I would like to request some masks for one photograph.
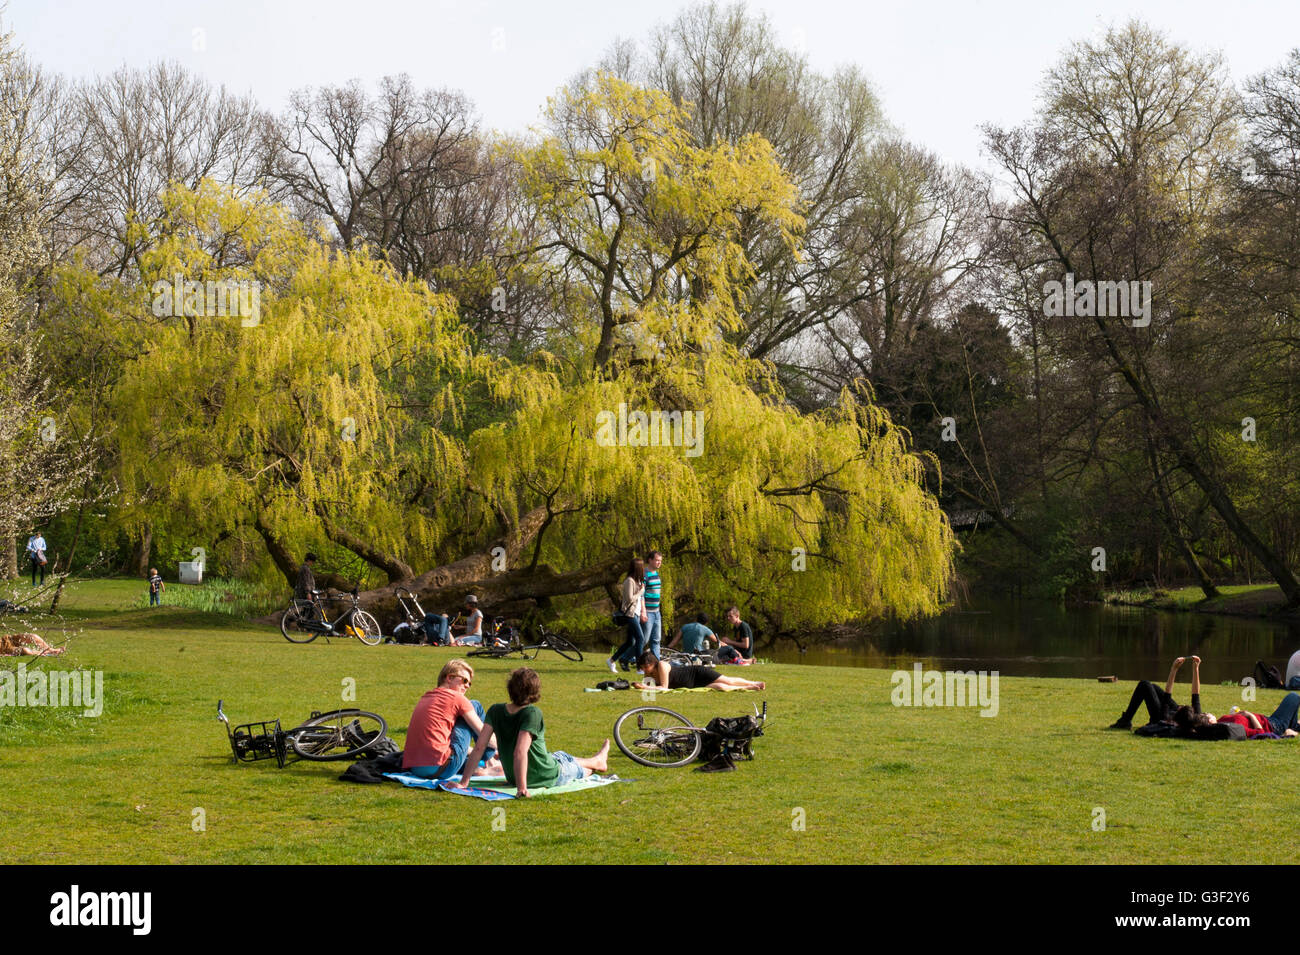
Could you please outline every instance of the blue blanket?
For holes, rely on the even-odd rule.
[[[465,789],[449,786],[450,780],[433,780],[405,773],[384,773],[385,777],[409,787],[436,790],[488,800],[516,799],[514,785],[506,783],[504,777],[477,777],[474,781],[475,785]],[[557,787],[530,789],[530,797],[563,794],[591,789],[621,781],[617,775],[594,775]]]

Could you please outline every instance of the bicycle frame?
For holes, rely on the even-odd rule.
[[[300,620],[300,625],[319,634],[327,637],[334,636],[350,636],[344,630],[361,608],[356,591],[346,596],[351,598],[352,604],[332,622],[326,616],[325,603],[341,600],[346,595],[328,595],[320,601],[308,601],[319,608],[322,617],[319,622],[310,620]]]

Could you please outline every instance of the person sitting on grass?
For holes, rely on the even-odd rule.
[[[733,631],[731,637],[723,636],[719,637],[721,644],[718,653],[718,661],[725,663],[730,663],[753,659],[754,651],[754,638],[751,626],[742,620],[739,608],[733,605],[727,612],[727,620]]]
[[[719,637],[708,627],[708,615],[702,612],[697,614],[696,621],[687,623],[678,629],[673,639],[668,645],[668,649],[675,649],[680,645],[683,651],[692,654],[700,654],[709,653],[712,649],[710,641],[720,645]]]
[[[466,764],[470,769],[477,764],[486,750],[490,736],[495,735],[501,757],[502,771],[508,783],[515,785],[517,797],[528,798],[531,789],[552,788],[565,785],[596,773],[606,773],[610,740],[606,739],[601,749],[591,758],[577,758],[563,751],[548,752],[544,736],[543,712],[535,705],[540,698],[540,677],[532,668],[522,667],[511,672],[507,682],[508,704],[494,704],[487,712],[477,743]],[[457,788],[468,788],[473,774],[467,769],[460,782],[446,784]]]
[[[1158,724],[1172,724],[1179,706],[1172,697],[1172,691],[1179,669],[1187,658],[1178,656],[1173,662],[1163,691],[1150,681],[1140,681],[1136,686],[1128,706],[1117,721],[1110,725],[1110,729],[1131,730],[1133,717],[1141,705],[1145,703],[1149,718],[1147,725]],[[1197,656],[1192,656],[1193,666],[1192,691],[1192,707],[1195,713],[1200,713],[1199,694],[1200,687],[1199,670],[1201,659]]]
[[[646,677],[651,678],[660,689],[692,689],[703,688],[722,691],[747,690],[765,690],[766,683],[724,676],[711,667],[695,665],[671,666],[661,661],[652,653],[646,651],[639,660],[638,668]],[[651,689],[651,684],[638,682],[631,685],[636,689]]]
[[[465,631],[462,636],[452,641],[453,646],[477,646],[483,643],[482,625],[483,621],[483,615],[478,605],[478,598],[473,594],[466,596],[465,605],[466,618],[464,624]]]
[[[436,688],[425,693],[417,703],[408,727],[403,758],[403,771],[428,779],[451,779],[463,771],[473,742],[483,735],[484,711],[481,702],[466,698],[475,672],[465,660],[451,659],[443,666],[439,674]],[[474,775],[501,775],[501,766],[490,749],[486,753],[486,766],[480,769],[477,760],[467,768]],[[487,743],[490,748],[493,742],[488,733]]]
[[[61,647],[56,648],[51,646],[38,635],[34,633],[16,633],[12,634],[0,634],[0,656],[33,656],[60,655],[65,652],[65,648]]]

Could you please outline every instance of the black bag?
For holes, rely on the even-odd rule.
[[[632,619],[631,615],[621,612],[614,613],[611,618],[613,627],[621,629],[626,627],[631,623]]]
[[[1255,668],[1256,687],[1274,689],[1286,689],[1285,684],[1279,671],[1275,666],[1267,666],[1261,661],[1257,661]]]
[[[1235,723],[1223,723],[1217,722],[1193,728],[1188,735],[1189,739],[1204,740],[1244,740],[1248,738],[1245,727]]]
[[[737,717],[714,717],[705,727],[699,759],[710,762],[725,754],[732,757],[753,758],[752,741],[755,736],[761,734],[758,720],[753,716],[748,715]]]
[[[393,754],[400,751],[396,744],[391,738],[377,730],[367,731],[361,728],[359,721],[354,720],[343,728],[343,734],[347,741],[355,745],[361,744],[364,748],[354,755],[353,759],[372,759]]]

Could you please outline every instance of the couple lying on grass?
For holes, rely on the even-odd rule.
[[[473,670],[464,660],[452,659],[441,670],[437,688],[425,694],[417,704],[408,727],[402,770],[427,779],[448,780],[448,785],[465,789],[474,776],[504,776],[522,798],[529,796],[529,788],[559,787],[594,773],[606,773],[609,739],[593,758],[577,758],[563,751],[547,752],[542,712],[535,704],[540,698],[540,678],[534,670],[524,667],[511,672],[506,685],[510,703],[495,704],[485,712],[479,701],[467,699],[467,690],[472,686]],[[460,782],[450,781],[461,774]]]
[[[1271,716],[1241,711],[1236,711],[1217,718],[1212,714],[1202,713],[1200,706],[1199,656],[1191,656],[1193,667],[1191,704],[1179,706],[1173,699],[1172,692],[1178,671],[1187,658],[1179,657],[1174,660],[1164,691],[1148,681],[1139,682],[1124,713],[1109,729],[1132,730],[1132,718],[1144,703],[1149,717],[1148,723],[1135,731],[1141,735],[1212,740],[1258,738],[1280,738],[1300,735],[1300,694],[1293,692],[1287,694]]]

